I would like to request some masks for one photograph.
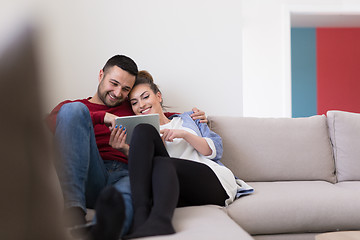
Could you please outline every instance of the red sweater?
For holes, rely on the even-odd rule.
[[[127,100],[117,107],[108,107],[105,105],[90,103],[89,99],[81,99],[73,101],[67,100],[62,102],[55,107],[52,111],[48,117],[48,124],[50,128],[53,133],[55,132],[56,122],[56,118],[57,114],[62,106],[67,103],[74,102],[80,102],[86,105],[89,109],[94,129],[96,141],[98,148],[100,154],[103,160],[114,160],[126,163],[128,162],[127,157],[121,152],[113,148],[109,145],[110,133],[108,127],[104,125],[104,117],[106,112],[108,112],[118,116],[125,116],[134,115],[130,104]]]
[[[107,126],[104,125],[104,117],[106,112],[108,112],[118,116],[125,116],[134,115],[130,104],[127,100],[117,107],[107,107],[106,105],[96,104],[89,102],[90,97],[87,99],[81,99],[72,101],[68,100],[62,102],[55,107],[47,117],[47,122],[50,129],[54,134],[56,126],[56,118],[57,114],[62,106],[67,103],[74,102],[80,102],[84,104],[88,107],[93,123],[96,141],[98,148],[100,154],[103,160],[114,160],[126,163],[128,163],[127,157],[121,152],[113,148],[109,145],[110,131]],[[174,115],[170,113],[167,113],[164,115],[169,116]]]

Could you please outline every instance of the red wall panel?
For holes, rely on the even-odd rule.
[[[339,110],[356,112],[360,112],[360,28],[317,28],[317,108],[318,114],[324,114],[328,110]]]

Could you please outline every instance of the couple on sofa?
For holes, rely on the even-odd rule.
[[[80,230],[85,223],[86,208],[96,208],[96,218],[87,237],[91,239],[103,239],[134,238],[175,233],[171,222],[174,211],[177,206],[213,204],[224,206],[232,202],[240,188],[231,171],[218,162],[222,155],[222,145],[221,138],[207,128],[205,114],[199,111],[180,114],[163,113],[161,93],[148,72],[138,70],[135,62],[127,56],[117,55],[108,60],[104,67],[100,72],[98,90],[92,98],[61,102],[48,116],[57,141],[61,155],[60,161],[56,163],[64,198],[65,214],[68,218],[67,226]],[[130,145],[126,144],[126,128],[115,125],[115,117],[132,115],[159,113],[161,135],[150,125],[140,124],[134,130]]]

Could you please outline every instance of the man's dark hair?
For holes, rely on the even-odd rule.
[[[137,76],[138,72],[138,68],[135,62],[130,58],[124,55],[115,55],[108,60],[103,68],[104,73],[105,72],[110,68],[114,66],[120,67],[122,70],[126,71],[131,74],[135,76]]]

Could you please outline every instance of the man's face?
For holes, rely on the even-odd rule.
[[[106,106],[110,107],[114,107],[119,105],[125,100],[133,86],[135,82],[135,76],[131,74],[117,66],[113,66],[104,72],[101,70],[99,75],[99,79],[100,83],[99,84],[97,93],[99,98]]]

